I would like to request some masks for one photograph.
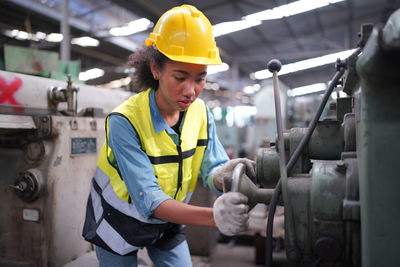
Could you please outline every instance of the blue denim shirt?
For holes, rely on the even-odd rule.
[[[151,217],[155,209],[164,201],[172,198],[162,191],[154,174],[153,168],[150,161],[145,153],[141,150],[138,137],[128,120],[120,116],[115,116],[111,115],[109,119],[109,127],[110,131],[109,138],[109,145],[113,151],[120,171],[126,185],[129,193],[138,211],[147,217]],[[229,160],[225,151],[216,134],[216,129],[214,119],[210,111],[208,114],[209,138],[201,166],[200,173],[204,186],[209,187],[215,194],[222,194],[215,187],[213,181],[212,170]],[[152,123],[157,133],[165,130],[174,142],[178,144],[179,140],[179,136],[165,121],[161,115],[155,102],[154,89],[150,94],[150,108]]]

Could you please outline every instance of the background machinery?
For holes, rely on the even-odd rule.
[[[311,263],[315,266],[400,266],[400,256],[398,250],[400,243],[400,211],[398,205],[400,197],[396,190],[400,187],[398,171],[400,144],[398,137],[400,130],[400,76],[398,75],[400,58],[400,10],[397,10],[389,19],[385,26],[373,26],[367,24],[362,26],[359,47],[345,62],[338,61],[336,65],[337,70],[324,96],[318,111],[308,128],[292,128],[283,133],[284,157],[279,157],[279,134],[274,146],[259,149],[257,159],[257,180],[264,188],[258,189],[251,185],[240,167],[236,170],[231,190],[242,192],[248,196],[252,204],[262,202],[270,205],[269,212],[273,214],[278,203],[283,203],[285,210],[285,244],[287,259],[299,263]],[[329,105],[334,115],[319,118],[329,96],[337,85],[348,95]],[[266,264],[271,267],[271,243],[273,215],[268,217]],[[280,167],[280,159],[285,158],[288,178],[285,182]],[[270,192],[275,187],[275,193]]]
[[[0,167],[1,171],[0,186],[0,266],[62,266],[92,250],[91,245],[81,237],[87,198],[90,187],[90,181],[97,163],[97,154],[104,140],[104,116],[131,94],[116,90],[106,90],[85,85],[73,86],[71,81],[65,82],[15,73],[0,71]]]

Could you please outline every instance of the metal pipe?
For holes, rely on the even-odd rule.
[[[69,16],[69,0],[63,0],[62,6],[62,10],[61,29],[61,33],[63,37],[61,44],[60,50],[61,58],[62,61],[69,61],[70,59],[70,49],[71,51],[70,42],[70,37]]]

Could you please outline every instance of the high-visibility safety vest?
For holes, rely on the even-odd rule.
[[[100,153],[95,176],[92,180],[92,186],[87,205],[86,218],[83,233],[85,239],[107,250],[123,255],[134,253],[140,248],[149,245],[155,245],[165,249],[172,248],[184,240],[180,225],[175,224],[151,218],[151,221],[137,210],[127,190],[124,179],[136,179],[132,177],[122,177],[117,164],[112,150],[108,145],[109,129],[106,117],[106,140]],[[143,151],[149,158],[159,185],[163,192],[180,202],[188,202],[196,186],[201,164],[208,141],[208,119],[206,106],[202,100],[196,99],[189,107],[186,112],[181,131],[179,145],[175,144],[165,130],[158,133],[154,131],[151,118],[149,101],[151,89],[130,98],[115,109],[110,115],[123,116],[128,120],[137,134]]]

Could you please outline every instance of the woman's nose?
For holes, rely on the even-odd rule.
[[[194,82],[190,81],[189,81],[184,85],[183,94],[184,96],[190,98],[194,96],[195,94],[196,88],[196,84]]]

